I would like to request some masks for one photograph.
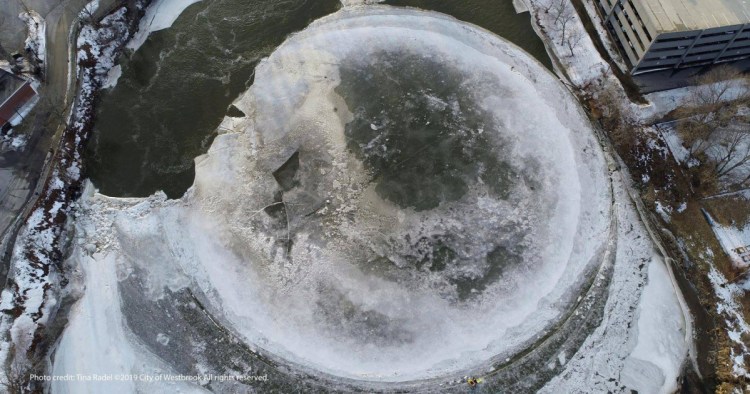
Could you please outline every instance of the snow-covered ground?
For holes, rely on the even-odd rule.
[[[716,130],[706,141],[700,140],[695,142],[693,148],[694,152],[703,152],[712,162],[721,164],[718,168],[723,171],[726,167],[726,172],[718,181],[726,191],[728,185],[741,185],[750,172],[750,163],[746,162],[750,152],[750,138],[746,133],[746,120],[734,120],[730,125]],[[677,162],[688,167],[693,167],[700,164],[699,160],[693,156],[681,137],[677,127],[677,121],[670,121],[645,129],[648,131],[657,130],[664,139],[668,146],[671,154]]]
[[[98,10],[100,5],[99,0],[93,0],[86,4],[79,14],[79,19],[85,21],[89,21],[95,14]]]
[[[546,46],[554,52],[560,61],[569,80],[573,85],[581,87],[590,83],[600,83],[604,79],[610,79],[614,78],[607,63],[599,55],[591,39],[588,35],[579,17],[570,2],[562,2],[554,0],[525,0],[530,7],[526,7],[532,12],[532,19],[536,19],[538,23],[532,23],[545,39]]]
[[[667,123],[665,124],[657,125],[654,129],[660,133],[667,145],[670,151],[670,153],[678,163],[691,167],[700,163],[695,159],[690,157],[690,152],[684,145],[682,140],[674,127],[674,123]]]
[[[676,295],[679,291],[674,284],[665,262],[656,254],[649,263],[647,284],[643,291],[639,305],[637,323],[637,343],[629,357],[625,360],[622,375],[623,383],[639,392],[646,393],[671,393],[677,390],[677,381],[682,363],[688,351],[688,344],[693,338],[686,335],[686,322],[678,317],[682,312],[680,301]]]
[[[7,134],[0,136],[0,152],[13,151],[18,151],[23,149],[26,144],[27,140],[25,135],[18,134],[14,134],[11,129],[11,132]]]
[[[704,211],[704,214],[707,218],[712,229],[724,251],[730,258],[735,268],[742,270],[750,267],[750,223],[739,224],[738,226],[725,226],[718,223],[712,218],[708,212]]]
[[[647,240],[648,236],[636,212],[624,192],[618,190],[617,195],[620,223],[629,226],[629,231],[621,232],[619,240],[629,247],[625,250],[618,248],[618,259],[604,322],[569,364],[565,372],[548,385],[550,392],[577,391],[582,387],[597,391],[617,391],[620,383],[639,392],[672,392],[677,388],[676,383],[682,363],[692,344],[692,331],[689,313],[671,274],[662,257]],[[609,65],[601,58],[577,15],[573,15],[563,30],[559,11],[548,12],[551,5],[560,2],[545,0],[527,0],[535,24],[549,39],[544,41],[562,64],[565,72],[573,86],[604,89],[608,86],[615,86],[622,112],[631,118],[645,124],[679,107],[691,93],[691,87],[646,95],[649,105],[634,104],[626,97],[619,82],[613,75]],[[641,267],[648,266],[648,280],[638,305],[637,325],[634,332],[624,333],[618,323],[629,314],[623,310],[639,292],[631,287],[642,284],[632,271],[638,260]],[[584,2],[608,50],[616,62],[622,62],[609,41],[592,3]],[[623,189],[622,181],[615,181],[615,190]],[[669,220],[669,211],[662,214]],[[633,259],[628,264],[621,260]],[[678,154],[683,152],[674,147]]]
[[[44,62],[46,54],[46,24],[44,19],[34,10],[22,13],[18,16],[27,24],[28,34],[25,43],[26,50],[34,53],[39,62]]]
[[[96,62],[91,75],[84,74],[81,84],[85,92],[97,89],[106,82],[108,74],[115,64],[117,52],[121,43],[127,36],[128,29],[125,15],[127,10],[123,7],[103,19],[99,24],[105,24],[106,29],[89,24],[83,26],[77,39],[77,54],[76,58],[79,64],[91,62]],[[125,37],[117,38],[124,33]]]

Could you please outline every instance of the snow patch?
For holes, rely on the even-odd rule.
[[[40,63],[44,62],[46,54],[46,40],[45,36],[46,28],[46,23],[39,13],[33,11],[26,12],[19,14],[19,18],[25,22],[27,26],[28,34],[25,43],[26,50],[32,52]]]
[[[673,210],[671,206],[664,204],[662,204],[662,202],[657,200],[656,202],[655,200],[655,209],[657,213],[661,216],[663,220],[667,222],[671,221],[671,215]]]
[[[118,64],[111,68],[107,74],[106,78],[102,85],[102,89],[110,89],[116,86],[117,82],[122,74],[122,67]]]
[[[19,134],[14,134],[12,128],[8,134],[0,135],[0,153],[10,151],[21,151],[25,146],[28,139],[27,135]]]
[[[85,21],[88,20],[95,15],[96,12],[99,8],[99,0],[92,0],[92,1],[85,5],[84,7],[79,14],[79,18]]]
[[[719,242],[725,252],[730,258],[734,267],[741,270],[750,267],[750,223],[742,224],[738,226],[724,226],[715,221],[706,210],[702,210]]]
[[[682,362],[686,357],[688,349],[685,336],[685,323],[682,317],[681,306],[669,273],[664,263],[658,256],[654,256],[648,267],[648,281],[642,294],[638,309],[637,332],[637,344],[627,360],[623,372],[623,383],[639,392],[658,393],[673,393],[677,388],[677,380]]]
[[[662,124],[655,127],[656,130],[661,134],[669,149],[671,154],[678,163],[685,164],[689,167],[693,167],[700,164],[696,159],[691,157],[689,150],[685,147],[681,138],[673,126],[672,122],[667,124]]]

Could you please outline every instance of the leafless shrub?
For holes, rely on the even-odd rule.
[[[0,379],[0,388],[3,388],[6,393],[13,394],[21,394],[25,392],[25,389],[29,381],[30,373],[29,368],[17,361],[13,361],[4,367],[3,375]]]
[[[701,172],[707,168],[714,172],[716,178],[734,185],[750,184],[750,108],[750,81],[735,69],[727,66],[720,66],[696,79],[696,86],[685,99],[685,105],[676,113],[680,119],[677,123],[676,128],[689,154],[690,159],[701,163]]]

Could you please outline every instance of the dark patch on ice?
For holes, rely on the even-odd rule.
[[[522,240],[527,233],[517,228],[507,228],[503,230],[507,238],[487,246],[490,252],[476,251],[457,234],[448,234],[433,236],[423,236],[413,242],[407,234],[403,243],[393,240],[380,250],[389,250],[388,255],[383,255],[373,250],[369,258],[363,259],[363,268],[370,274],[376,275],[386,280],[397,282],[408,287],[410,282],[418,283],[427,280],[436,288],[441,288],[440,295],[448,300],[458,302],[470,301],[484,292],[491,286],[499,282],[507,290],[518,285],[518,270],[524,267],[524,253],[526,249],[522,244]],[[444,283],[450,287],[443,288]]]
[[[450,281],[456,285],[457,294],[459,301],[464,301],[469,299],[476,295],[480,294],[489,286],[499,280],[507,269],[519,266],[523,261],[520,253],[504,246],[498,246],[486,255],[486,264],[482,270],[482,274],[475,276],[461,276]]]
[[[414,246],[418,251],[421,256],[415,263],[417,270],[428,269],[433,272],[440,272],[445,270],[448,265],[454,263],[457,257],[457,253],[440,238],[432,239],[423,236]]]
[[[231,117],[237,118],[241,118],[246,116],[246,114],[237,107],[235,105],[231,105],[228,109],[226,115],[226,116]]]
[[[297,173],[300,167],[299,152],[297,151],[292,154],[290,158],[275,171],[273,173],[274,178],[284,191],[290,190],[300,184],[299,179],[297,179]]]
[[[341,83],[335,90],[342,96],[353,113],[353,120],[346,125],[345,132],[350,150],[362,161],[376,183],[377,194],[405,208],[411,207],[419,211],[432,209],[444,202],[457,201],[478,183],[486,183],[491,194],[498,198],[507,198],[516,174],[509,164],[499,159],[507,148],[497,132],[498,128],[492,117],[477,105],[466,75],[436,60],[405,52],[381,52],[364,59],[351,59],[340,66]]]
[[[274,202],[268,205],[264,208],[264,212],[271,217],[275,219],[285,219],[286,215],[285,210],[285,205],[283,201],[283,194],[281,191],[277,191],[274,195]]]
[[[321,297],[317,302],[317,315],[320,319],[323,326],[329,329],[333,328],[336,332],[341,333],[360,342],[380,346],[392,346],[412,342],[415,334],[401,327],[401,322],[374,310],[367,310],[351,301],[347,296],[337,289],[325,285],[320,288]]]

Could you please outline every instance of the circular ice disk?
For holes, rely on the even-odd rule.
[[[247,117],[226,119],[209,152],[197,160],[195,187],[187,199],[185,226],[196,238],[185,269],[195,275],[215,309],[248,342],[280,360],[334,375],[363,380],[398,381],[432,378],[471,369],[521,351],[566,314],[590,271],[600,263],[609,234],[610,193],[603,155],[577,102],[545,68],[516,46],[484,30],[437,13],[379,6],[347,8],[292,36],[257,67],[254,84],[235,104]]]

